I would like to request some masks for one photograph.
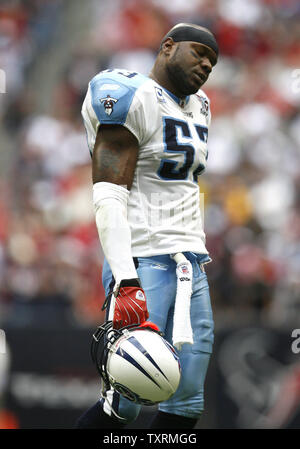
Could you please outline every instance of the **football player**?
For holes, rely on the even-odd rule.
[[[81,110],[87,134],[88,144],[92,157],[93,197],[97,227],[105,258],[103,269],[103,285],[110,300],[107,306],[107,319],[112,320],[115,330],[133,324],[144,324],[148,319],[158,327],[168,341],[172,344],[174,305],[176,294],[176,263],[172,257],[173,253],[183,253],[192,266],[193,278],[190,310],[193,344],[183,344],[178,353],[181,365],[181,381],[175,394],[168,400],[159,404],[159,409],[149,428],[190,429],[194,427],[204,408],[203,389],[213,343],[213,321],[208,284],[203,265],[211,260],[206,247],[200,208],[200,197],[197,179],[206,167],[208,130],[211,118],[208,98],[201,88],[207,80],[218,57],[218,46],[214,36],[208,29],[193,24],[181,23],[172,28],[163,39],[153,68],[149,76],[117,69],[101,71],[91,81]],[[111,388],[86,412],[81,416],[77,424],[77,428],[121,428],[137,418],[141,406],[121,396]]]

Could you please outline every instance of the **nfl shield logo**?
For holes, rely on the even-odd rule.
[[[163,103],[167,102],[166,101],[164,98],[163,93],[163,92],[162,88],[159,88],[155,86],[156,97],[157,97],[158,102]]]

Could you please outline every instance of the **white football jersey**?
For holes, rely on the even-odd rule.
[[[143,257],[191,251],[200,254],[207,254],[200,204],[200,197],[197,176],[205,169],[208,151],[207,146],[208,129],[210,122],[209,100],[202,90],[182,101],[148,77],[135,72],[116,69],[102,71],[91,80],[82,109],[82,114],[87,134],[89,150],[92,154],[99,124],[116,124],[125,126],[134,134],[138,141],[140,149],[132,186],[130,192],[128,206],[128,216],[132,237],[132,257]]]

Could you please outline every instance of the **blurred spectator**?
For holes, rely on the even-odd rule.
[[[207,171],[198,182],[205,197],[205,229],[213,263],[207,266],[217,325],[233,319],[240,321],[249,317],[278,325],[296,323],[300,306],[300,204],[299,200],[300,168],[300,92],[296,69],[300,69],[299,3],[295,0],[205,0],[165,2],[161,0],[134,0],[102,2],[90,0],[93,10],[85,41],[66,60],[61,81],[53,93],[53,102],[46,114],[36,116],[29,92],[25,91],[28,65],[38,60],[39,50],[47,51],[47,44],[55,30],[52,26],[62,10],[61,1],[2,2],[0,10],[0,66],[7,70],[10,93],[1,108],[7,128],[12,132],[16,148],[13,168],[10,179],[0,182],[0,310],[6,318],[20,326],[32,320],[63,322],[67,320],[85,325],[97,324],[104,318],[101,309],[104,293],[100,282],[102,255],[94,221],[91,198],[90,159],[80,115],[81,105],[90,79],[100,70],[113,67],[137,70],[147,74],[150,70],[162,36],[174,23],[188,21],[210,27],[217,37],[221,51],[220,60],[204,90],[211,99],[213,119],[209,135],[209,155]],[[14,313],[19,306],[22,315]]]
[[[18,101],[26,86],[26,77],[29,66],[34,63],[40,52],[47,50],[48,43],[58,27],[60,14],[61,0],[45,0],[42,2],[38,0],[27,0],[27,1],[15,0],[9,1],[3,0],[0,6],[0,68],[6,73],[6,95],[1,98],[0,116],[6,112],[2,110],[3,106],[7,108],[15,101]]]

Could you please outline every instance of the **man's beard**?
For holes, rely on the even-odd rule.
[[[189,82],[188,76],[182,68],[179,60],[181,59],[177,57],[177,55],[179,48],[178,46],[169,64],[167,64],[166,68],[168,76],[172,83],[183,95],[187,96],[195,93],[199,90],[200,86],[197,88]]]

